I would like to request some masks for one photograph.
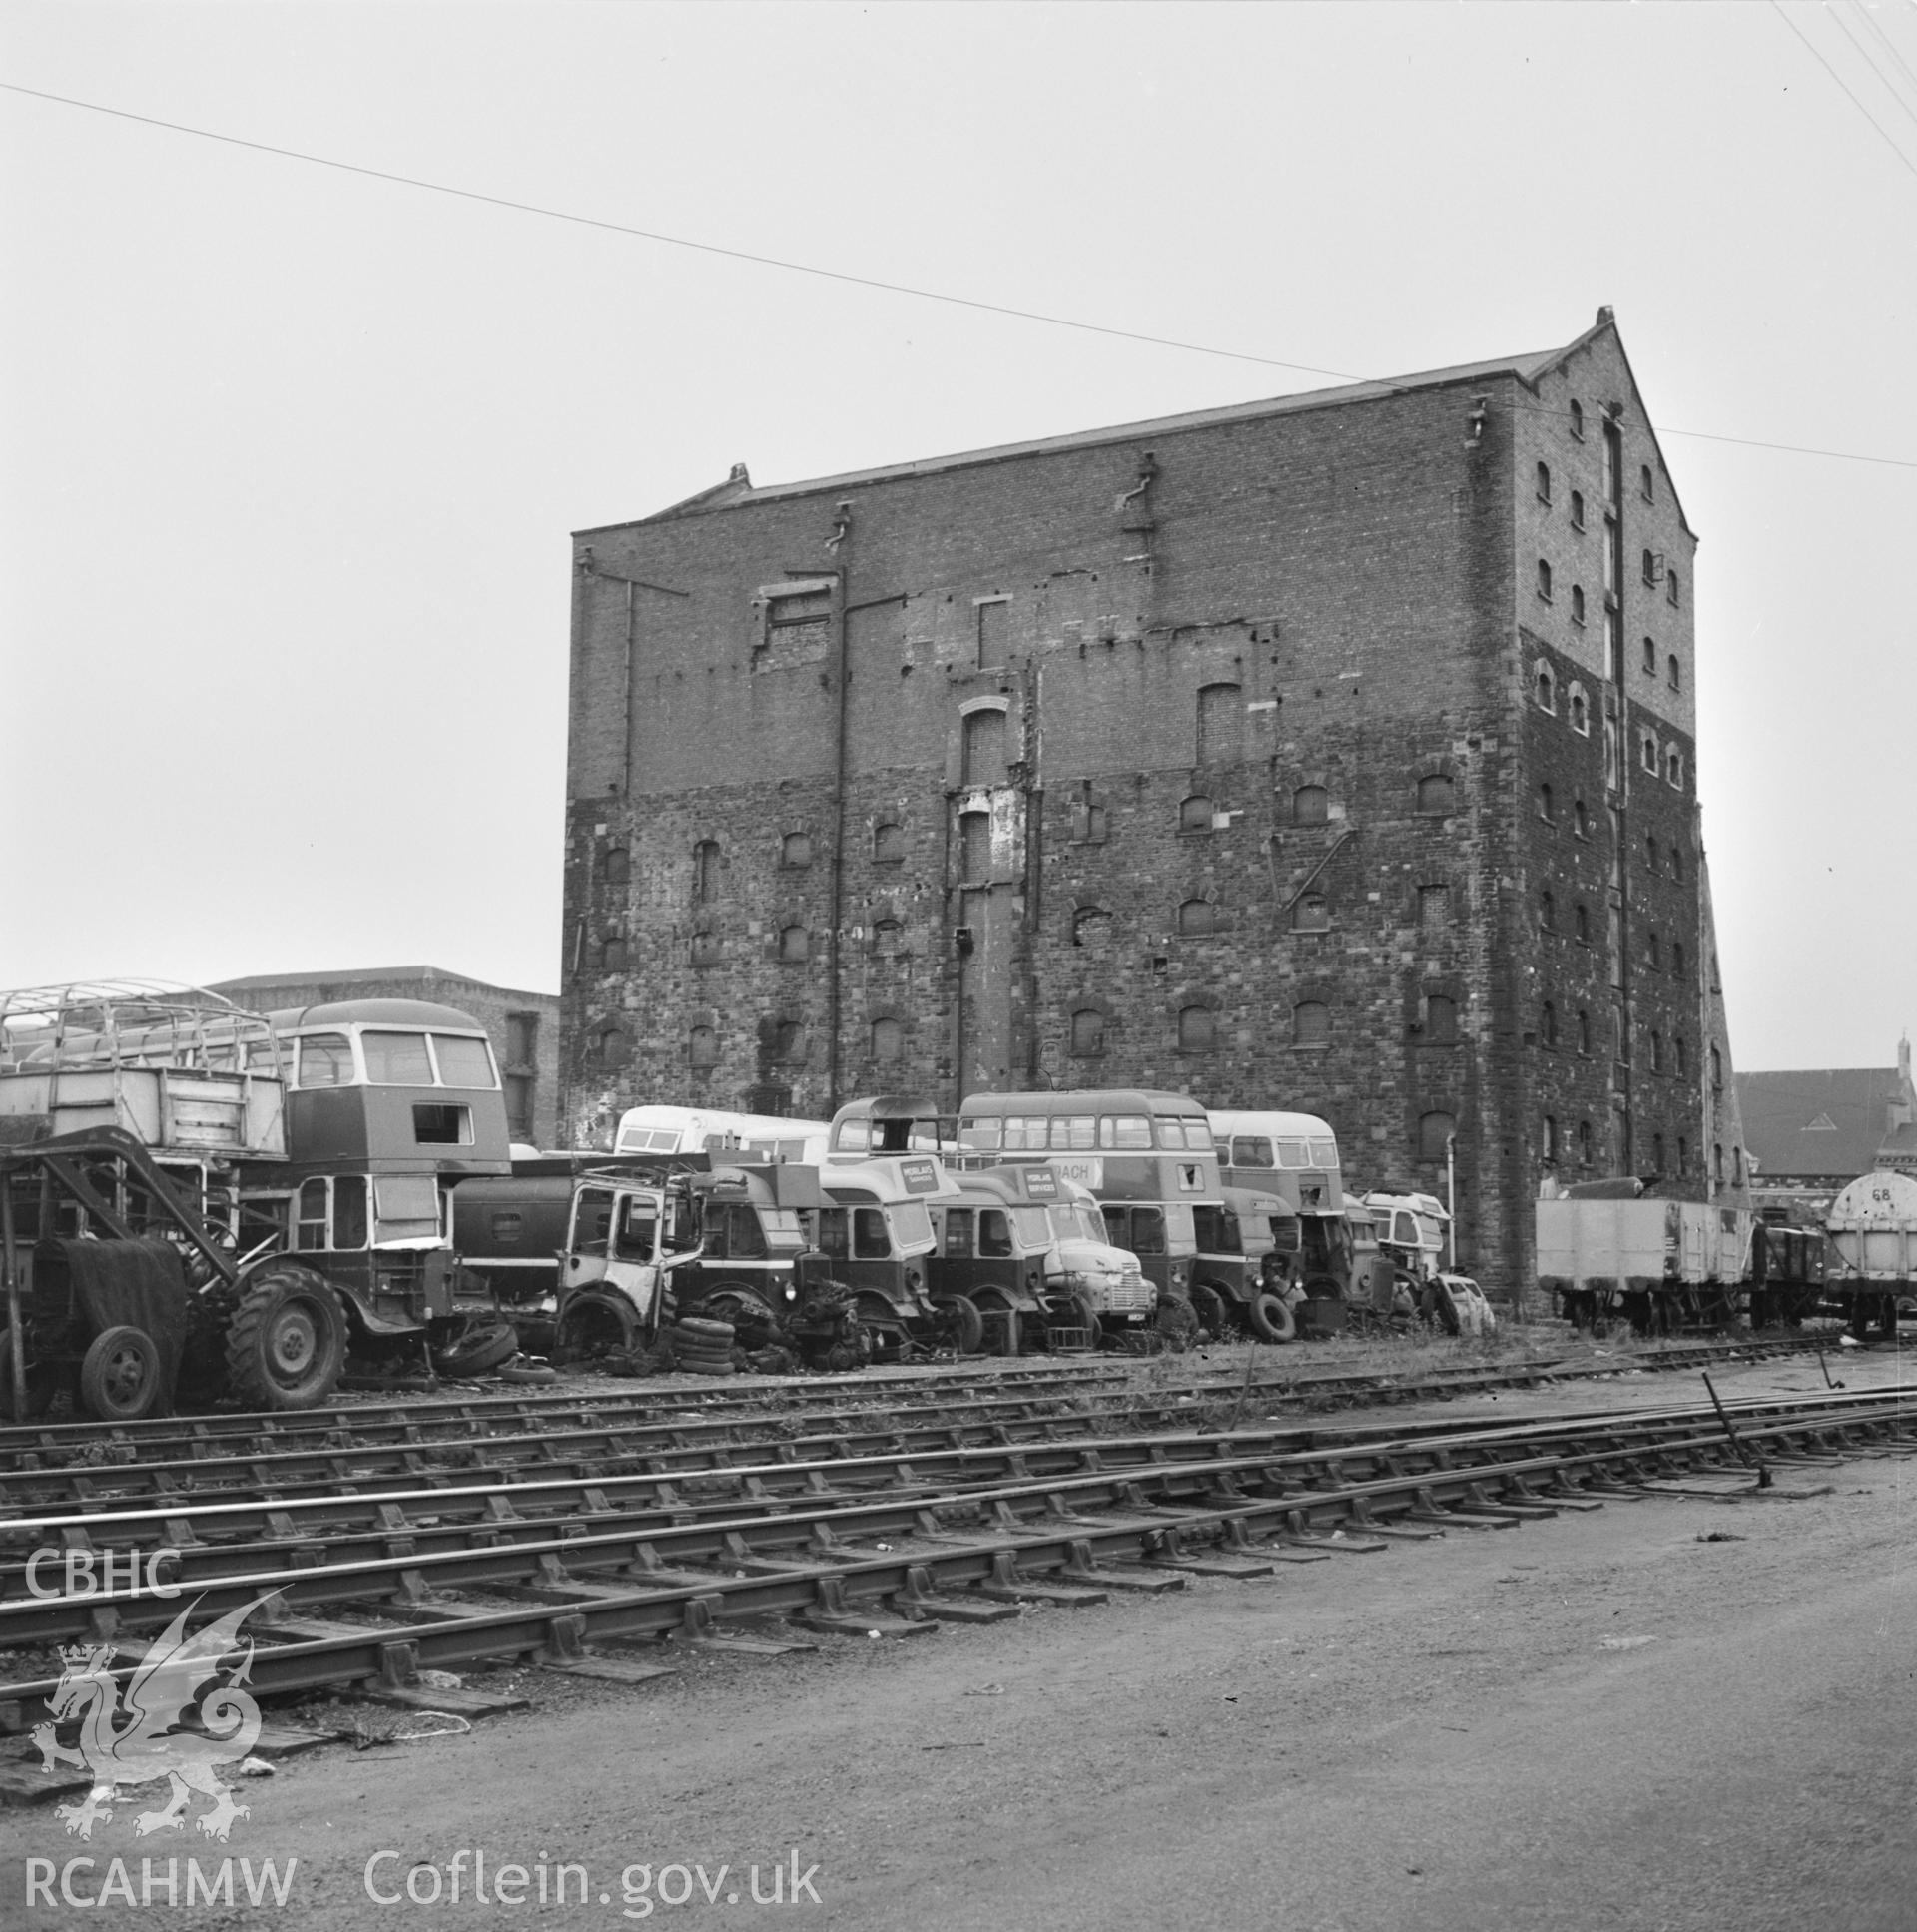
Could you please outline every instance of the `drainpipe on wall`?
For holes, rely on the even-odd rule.
[[[828,1114],[836,1112],[840,1102],[841,1040],[841,975],[844,858],[849,712],[849,620],[845,563],[841,560],[834,579],[833,607],[836,636],[836,719],[832,801],[833,807],[832,855],[829,888],[828,968]],[[824,541],[835,557],[851,532],[852,505],[848,500],[836,505],[833,535]]]

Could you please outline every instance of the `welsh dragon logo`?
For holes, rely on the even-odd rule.
[[[188,1635],[185,1624],[197,1602],[180,1610],[123,1687],[113,1674],[113,1646],[62,1648],[63,1672],[47,1704],[52,1718],[32,1731],[47,1772],[62,1762],[89,1770],[95,1782],[84,1800],[57,1807],[68,1832],[90,1840],[94,1824],[108,1820],[125,1787],[170,1779],[170,1801],[136,1818],[137,1836],[182,1826],[194,1791],[215,1801],[197,1819],[198,1829],[224,1842],[234,1821],[250,1814],[216,1775],[217,1765],[245,1758],[261,1733],[258,1703],[244,1687],[253,1659],[253,1640],[238,1637],[239,1626],[263,1598]],[[58,1726],[79,1719],[78,1750],[60,1744]],[[222,1661],[238,1650],[244,1653],[220,1682]]]

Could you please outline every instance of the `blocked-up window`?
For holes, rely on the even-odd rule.
[[[1178,1015],[1178,1047],[1181,1052],[1204,1052],[1212,1050],[1215,1043],[1215,1017],[1210,1008],[1193,1005],[1181,1009]]]
[[[1215,929],[1215,910],[1207,900],[1191,899],[1181,904],[1178,910],[1178,931],[1182,937],[1211,936]]]
[[[630,1036],[618,1025],[609,1025],[601,1029],[595,1037],[594,1056],[598,1065],[609,1070],[623,1068],[630,1060]]]
[[[719,935],[711,931],[698,931],[693,934],[691,944],[691,963],[696,966],[707,966],[719,964],[723,957],[723,944]]]
[[[1589,1056],[1592,1050],[1592,1027],[1588,1010],[1580,1009],[1577,1015],[1577,1047],[1580,1054]]]
[[[1295,789],[1292,801],[1292,821],[1299,826],[1324,825],[1329,821],[1329,794],[1327,788],[1317,785],[1308,785]]]
[[[1453,1043],[1457,1038],[1457,1002],[1449,995],[1433,994],[1426,997],[1425,1038],[1434,1043]]]
[[[1298,898],[1293,908],[1293,930],[1300,932],[1322,932],[1328,930],[1330,925],[1328,903],[1324,894],[1315,891],[1305,893]]]
[[[990,876],[990,815],[981,812],[961,813],[959,820],[959,868],[961,878],[968,881],[982,881]]]
[[[609,928],[605,936],[602,953],[603,965],[608,971],[626,970],[629,959],[627,938],[622,928],[616,925]]]
[[[715,1029],[708,1026],[696,1026],[691,1029],[689,1037],[689,1063],[694,1066],[712,1066],[718,1062],[718,1043]]]
[[[1451,890],[1448,884],[1421,884],[1418,893],[1419,925],[1429,931],[1449,926]]]
[[[505,1058],[508,1065],[528,1065],[535,1061],[539,1015],[527,1013],[507,1013],[506,1018],[506,1037]]]
[[[796,831],[785,834],[781,843],[780,865],[786,869],[805,869],[812,864],[812,839],[808,832]]]
[[[1197,699],[1197,763],[1202,766],[1237,763],[1242,759],[1244,711],[1240,686],[1235,683],[1214,683],[1200,688]]]
[[[1076,1056],[1095,1056],[1105,1051],[1105,1013],[1093,1008],[1082,1008],[1073,1011],[1070,1017],[1070,1052]]]
[[[1542,1044],[1548,1047],[1555,1047],[1558,1042],[1558,1024],[1556,1008],[1554,1002],[1547,1000],[1542,1003],[1540,1017],[1540,1037]]]
[[[1448,815],[1454,810],[1454,794],[1453,781],[1448,775],[1435,774],[1422,777],[1417,784],[1417,812],[1427,815]]]
[[[629,883],[630,869],[629,850],[623,846],[613,846],[606,854],[603,873],[605,884],[610,887],[623,887]]]
[[[976,602],[977,651],[976,664],[979,669],[1001,668],[1006,662],[1008,650],[1010,605],[1008,599],[995,598]]]
[[[1434,1109],[1421,1114],[1419,1121],[1418,1143],[1420,1159],[1443,1160],[1446,1155],[1449,1140],[1456,1132],[1456,1117],[1449,1111]]]
[[[805,963],[810,957],[810,931],[805,925],[795,924],[782,928],[779,936],[778,957],[782,963],[792,964]]]
[[[1212,828],[1212,802],[1207,795],[1192,795],[1182,800],[1179,811],[1179,830],[1183,833],[1209,832]]]
[[[872,929],[872,949],[874,953],[883,956],[894,956],[903,950],[903,923],[896,919],[884,918],[876,921]]]
[[[902,864],[906,856],[904,829],[900,823],[885,820],[874,827],[872,856],[874,865],[889,865]]]
[[[719,881],[720,849],[716,841],[706,840],[695,845],[693,857],[693,904],[708,904],[717,896]]]
[[[1007,718],[1004,709],[990,708],[966,713],[962,726],[962,783],[967,787],[1000,786],[1007,782]]]
[[[1301,1046],[1325,1046],[1330,1041],[1330,1017],[1328,1004],[1321,1001],[1303,1001],[1294,1005],[1292,1016],[1292,1030],[1293,1044]]]
[[[884,1017],[874,1021],[870,1028],[871,1056],[874,1061],[882,1064],[898,1061],[903,1055],[903,1026],[896,1018]]]
[[[1074,946],[1099,951],[1109,946],[1111,932],[1111,917],[1104,908],[1086,907],[1077,910],[1072,917],[1071,941]]]
[[[768,1040],[769,1058],[782,1063],[793,1063],[803,1059],[805,1046],[803,1028],[797,1020],[781,1019],[773,1023]]]

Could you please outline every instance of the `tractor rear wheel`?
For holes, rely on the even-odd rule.
[[[336,1292],[322,1277],[298,1262],[275,1261],[243,1281],[228,1332],[226,1356],[233,1391],[245,1402],[264,1410],[298,1410],[318,1407],[334,1391],[343,1366],[347,1339],[346,1317]]]

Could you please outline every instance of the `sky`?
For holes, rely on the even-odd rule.
[[[1914,5],[1077,5],[57,4],[12,0],[0,13],[0,986],[126,974],[185,980],[422,963],[517,988],[558,987],[570,531],[646,515],[748,466],[761,485],[1560,345],[1610,303],[1695,531],[1700,791],[1735,1059],[1744,1069],[1888,1064],[1917,1011],[1910,737],[1917,706],[1917,619],[1900,583],[1917,543],[1917,15]],[[877,282],[1161,339],[1151,343],[868,286]]]

